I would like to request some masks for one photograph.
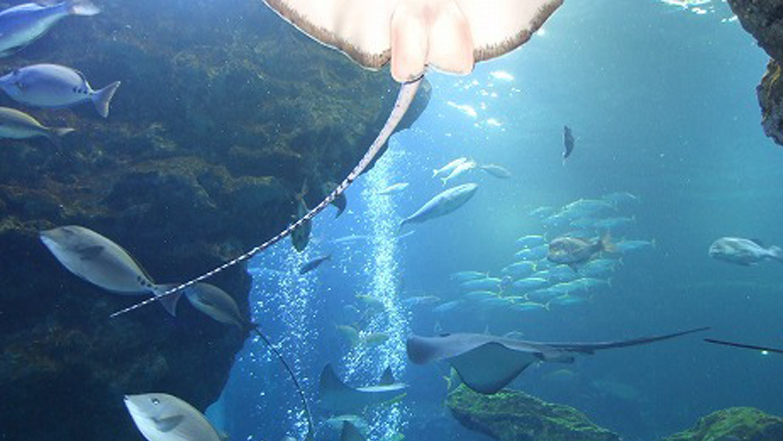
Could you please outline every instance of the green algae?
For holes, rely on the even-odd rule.
[[[538,440],[557,441],[614,441],[620,439],[617,435],[592,423],[587,417],[572,407],[556,404],[548,403],[519,391],[502,391],[493,395],[483,395],[474,392],[462,385],[448,396],[447,405],[456,419],[467,428],[481,432],[501,441],[534,441]]]
[[[700,419],[694,427],[686,431],[674,434],[663,441],[732,441],[736,440],[743,441],[778,441],[783,440],[783,419],[765,413],[757,409],[748,407],[736,407],[717,411]]]

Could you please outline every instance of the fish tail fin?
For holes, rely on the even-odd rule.
[[[403,230],[405,225],[409,223],[409,219],[406,218],[401,221],[398,227],[397,234],[399,235],[401,234]]]
[[[434,178],[437,177],[438,173],[438,170],[437,169],[433,169],[433,173],[432,177]]]
[[[543,305],[545,309],[545,310],[550,311],[551,300],[549,301],[544,304]]]
[[[92,100],[94,105],[98,113],[104,118],[108,117],[110,105],[110,103],[114,95],[121,83],[120,81],[116,81],[101,89],[94,94],[93,93]]]
[[[777,260],[783,262],[783,250],[781,247],[775,246],[771,246],[769,249],[770,254],[772,258]]]
[[[611,232],[607,231],[601,239],[601,244],[603,251],[610,253],[615,253],[618,251],[617,247],[612,240]]]
[[[178,302],[184,292],[182,290],[175,292],[170,295],[163,296],[166,292],[178,286],[178,284],[167,284],[165,285],[157,285],[152,289],[152,293],[156,296],[162,296],[158,301],[171,316],[176,317],[176,310]]]
[[[448,181],[448,178],[441,178],[442,184],[444,186],[446,186]]]
[[[63,128],[50,128],[47,133],[47,138],[58,148],[62,146],[62,142],[61,138],[65,135],[74,131],[76,129],[65,127]]]
[[[651,239],[650,244],[651,242],[651,246],[654,250],[656,247],[656,239]]]
[[[69,0],[67,3],[68,9],[68,13],[74,15],[91,16],[100,13],[100,9],[88,0]]]

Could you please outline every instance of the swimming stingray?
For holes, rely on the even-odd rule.
[[[599,350],[641,345],[673,338],[707,329],[699,328],[670,334],[619,341],[592,343],[546,343],[526,341],[483,334],[448,334],[437,337],[423,337],[412,335],[407,340],[407,351],[409,359],[417,365],[445,359],[459,374],[463,382],[474,391],[486,394],[494,394],[505,387],[530,365],[537,362],[553,362],[572,363],[577,354],[591,354]]]
[[[318,42],[342,52],[363,68],[378,69],[389,63],[392,77],[402,84],[396,102],[382,129],[360,161],[344,180],[320,203],[291,225],[267,241],[244,254],[198,277],[164,293],[164,298],[250,258],[289,235],[300,226],[310,221],[343,193],[351,184],[373,161],[405,114],[417,92],[427,67],[454,74],[469,74],[477,62],[499,57],[526,43],[563,2],[562,0],[265,0],[266,4],[284,19]],[[162,297],[158,296],[115,313],[113,317],[138,308]]]
[[[354,388],[347,385],[337,376],[331,364],[327,364],[322,371],[319,384],[319,394],[322,407],[336,412],[347,413],[359,411],[368,406],[380,404],[394,400],[404,395],[407,385],[397,382],[394,378],[389,368],[384,372],[378,385]]]

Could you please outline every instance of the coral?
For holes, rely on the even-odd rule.
[[[766,414],[758,409],[745,407],[736,407],[715,412],[699,420],[696,426],[684,432],[678,433],[667,438],[663,441],[777,441],[783,439],[783,419]]]
[[[202,410],[217,398],[246,336],[239,330],[216,324],[181,302],[176,320],[155,305],[112,320],[109,314],[142,298],[106,293],[68,273],[38,241],[38,231],[65,224],[84,225],[120,243],[161,283],[184,281],[229,260],[281,230],[296,212],[293,195],[307,181],[313,189],[328,181],[339,182],[357,162],[379,130],[394,103],[397,86],[386,72],[373,73],[356,67],[345,56],[312,42],[257,1],[233,0],[213,1],[101,0],[99,16],[65,18],[45,36],[13,56],[0,59],[0,73],[33,63],[58,63],[83,71],[95,89],[121,79],[108,119],[99,117],[89,103],[70,109],[28,109],[0,95],[0,105],[25,110],[47,125],[75,127],[58,150],[46,140],[1,140],[0,157],[0,398],[0,439],[33,441],[140,440],[123,406],[122,395],[128,393],[165,392],[177,395]],[[239,266],[209,280],[233,295],[246,315],[250,278]],[[425,87],[407,123],[424,109],[429,93]],[[304,196],[311,207],[322,197],[320,189]],[[13,5],[0,0],[0,9]]]
[[[493,395],[483,395],[474,392],[462,385],[448,396],[447,405],[454,417],[465,427],[488,435],[500,441],[620,441],[617,435],[592,423],[582,414],[571,407],[544,402],[523,392],[506,390]]]

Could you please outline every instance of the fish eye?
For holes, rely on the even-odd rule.
[[[157,406],[160,403],[159,399],[156,398],[152,398],[151,400],[152,404]]]

